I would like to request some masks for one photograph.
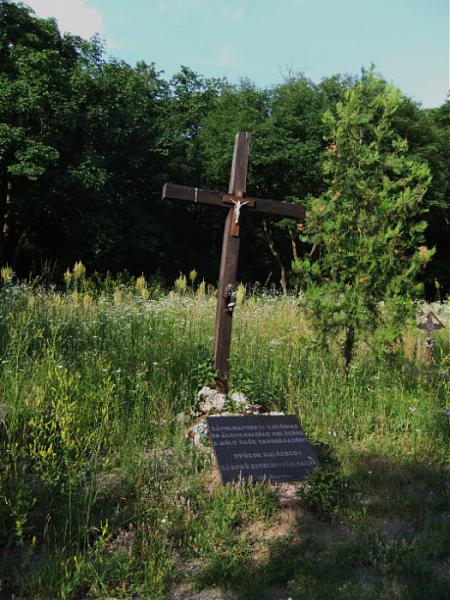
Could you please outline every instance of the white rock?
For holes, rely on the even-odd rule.
[[[248,405],[248,400],[246,396],[242,393],[238,392],[235,392],[231,394],[231,400],[233,404],[236,408],[239,408],[244,407]]]
[[[226,395],[218,392],[217,390],[208,387],[204,387],[197,393],[196,410],[203,414],[208,414],[211,412],[216,412],[221,411],[225,408],[226,400]]]
[[[207,386],[203,386],[198,392],[197,395],[197,399],[200,400],[204,397],[208,396],[214,393],[217,393],[217,390],[214,389]]]

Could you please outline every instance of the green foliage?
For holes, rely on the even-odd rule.
[[[148,204],[149,189],[162,183],[161,151],[156,140],[161,107],[157,104],[166,93],[167,85],[161,81],[153,66],[140,63],[133,68],[122,62],[104,60],[102,44],[95,38],[88,42],[72,36],[60,34],[55,21],[38,19],[27,8],[8,1],[1,2],[0,19],[2,23],[0,86],[0,222],[3,236],[0,241],[3,262],[17,262],[22,252],[24,263],[30,265],[30,255],[56,258],[62,264],[72,264],[80,256],[77,248],[83,248],[82,260],[103,270],[122,268],[133,262],[132,255],[141,253],[141,268],[153,262],[155,272],[159,256],[156,231],[160,228],[157,211],[151,215],[154,204]],[[136,241],[129,247],[129,238],[122,225],[124,212]],[[129,206],[125,208],[125,197]]]
[[[318,512],[321,517],[332,519],[335,518],[340,518],[354,509],[361,497],[361,493],[357,485],[340,472],[338,465],[324,465],[322,468],[316,469],[310,473],[305,484],[299,490],[299,497],[301,502],[310,509]]]
[[[417,278],[433,254],[424,244],[424,232],[427,226],[423,218],[427,211],[423,199],[431,179],[427,165],[408,154],[408,143],[393,128],[393,119],[401,104],[400,93],[368,71],[359,82],[344,94],[343,100],[336,105],[336,114],[327,111],[324,117],[328,132],[327,159],[324,166],[329,185],[325,193],[311,200],[303,239],[312,245],[311,255],[295,262],[294,271],[309,281],[305,300],[323,337],[332,336],[344,331],[343,351],[347,368],[351,359],[355,341],[362,333],[376,328],[382,315],[380,302],[389,301],[389,308],[400,322],[408,308],[407,300],[418,296],[423,289]]]
[[[424,589],[417,573],[431,561],[444,561],[450,537],[441,517],[448,508],[448,423],[440,416],[449,396],[445,366],[450,353],[446,329],[436,333],[436,364],[424,369],[413,361],[418,330],[405,332],[409,358],[399,353],[380,359],[365,349],[357,353],[347,384],[336,365],[337,345],[327,357],[320,352],[295,298],[249,297],[237,309],[232,362],[233,388],[240,392],[247,379],[252,401],[299,415],[310,440],[328,446],[336,461],[313,472],[304,489],[301,514],[319,515],[314,535],[309,538],[307,524],[295,525],[277,542],[264,538],[266,530],[278,531],[278,518],[283,518],[276,495],[267,485],[220,486],[211,471],[212,459],[208,451],[197,452],[185,438],[176,414],[191,410],[198,390],[209,378],[215,295],[166,294],[144,300],[133,278],[107,279],[103,288],[78,265],[69,274],[78,278],[65,293],[9,283],[0,292],[0,575],[1,595],[19,594],[35,598],[126,597],[134,594],[163,600],[177,583],[188,579],[193,585],[232,587],[262,599],[271,585],[287,586],[299,595],[306,588],[311,597],[333,598],[350,577],[351,586],[359,586],[350,565],[382,571],[387,578],[400,575],[412,586]],[[391,540],[373,520],[381,516],[410,521],[423,533],[417,552],[399,538]],[[442,589],[438,576],[428,572],[425,582],[436,590]],[[255,561],[262,544],[264,560]],[[194,562],[197,570],[182,567]]]
[[[321,167],[326,159],[324,133],[331,127],[321,118],[327,110],[335,120],[345,98],[359,83],[356,77],[335,75],[315,84],[301,74],[290,74],[282,84],[263,91],[246,79],[236,86],[222,79],[204,77],[185,66],[167,82],[153,64],[139,62],[133,67],[120,60],[107,58],[99,38],[87,41],[58,31],[56,21],[36,18],[27,7],[8,0],[1,0],[0,13],[0,262],[11,264],[19,276],[43,270],[51,263],[53,277],[59,276],[79,258],[92,271],[116,273],[128,269],[132,274],[163,275],[165,285],[172,282],[180,271],[188,273],[195,264],[200,278],[212,283],[217,280],[217,257],[222,237],[222,221],[213,209],[160,201],[161,184],[169,180],[207,188],[226,189],[235,132],[244,128],[252,133],[252,149],[247,188],[250,193],[296,203],[321,196],[326,188]],[[429,208],[426,246],[437,247],[438,254],[431,268],[420,272],[430,295],[435,293],[435,279],[448,290],[446,240],[448,236],[449,130],[448,105],[426,111],[403,97],[387,119],[401,140],[408,139],[410,158],[428,164],[434,176],[424,199]],[[302,274],[301,259],[312,250],[307,237],[297,240],[295,223],[287,219],[268,227],[266,234],[256,218],[245,222],[240,278],[245,282],[268,279],[279,271],[288,282],[291,260]],[[403,152],[389,147],[394,162]],[[302,289],[306,286],[303,275],[297,281]],[[387,177],[398,167],[389,166]],[[358,166],[349,171],[356,177]],[[385,189],[386,194],[401,192]]]

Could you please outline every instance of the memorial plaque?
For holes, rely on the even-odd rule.
[[[255,481],[302,481],[312,469],[320,464],[315,453],[298,422],[297,417],[284,415],[270,416],[259,415],[257,416],[212,416],[207,418],[208,428],[222,478],[223,483],[234,482],[240,479],[251,479]]]

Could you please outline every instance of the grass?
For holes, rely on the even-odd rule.
[[[281,589],[294,599],[449,598],[450,530],[449,420],[439,412],[449,408],[449,374],[450,342],[448,328],[436,334],[435,363],[428,369],[421,364],[422,333],[407,327],[402,345],[384,356],[372,349],[372,339],[362,340],[348,379],[344,379],[337,351],[321,352],[295,297],[247,296],[235,312],[231,386],[267,408],[298,414],[309,437],[317,446],[323,464],[300,489],[298,503],[284,509],[273,489],[265,485],[219,485],[210,452],[197,451],[187,442],[176,415],[192,408],[197,390],[208,381],[214,322],[215,297],[201,286],[196,293],[181,281],[174,292],[164,294],[141,280],[135,286],[109,281],[97,288],[81,274],[67,277],[68,291],[60,292],[27,285],[5,285],[0,293],[0,398],[3,413],[0,417],[0,598],[149,598],[153,600],[175,597],[177,586],[188,585],[194,590],[218,587],[232,591],[237,598],[270,599]]]

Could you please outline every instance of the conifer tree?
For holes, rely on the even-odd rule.
[[[369,71],[347,92],[334,113],[327,111],[324,117],[328,132],[328,143],[325,172],[329,187],[324,194],[311,200],[303,237],[312,246],[310,256],[294,264],[294,270],[305,278],[307,283],[306,302],[324,341],[331,336],[342,335],[344,367],[347,373],[359,333],[376,328],[382,316],[382,302],[386,301],[395,312],[397,321],[411,304],[410,300],[421,293],[421,285],[417,283],[417,275],[434,253],[423,244],[426,223],[422,218],[427,211],[423,198],[431,179],[427,165],[408,154],[408,139],[401,139],[393,127],[393,118],[402,101],[400,92]]]

